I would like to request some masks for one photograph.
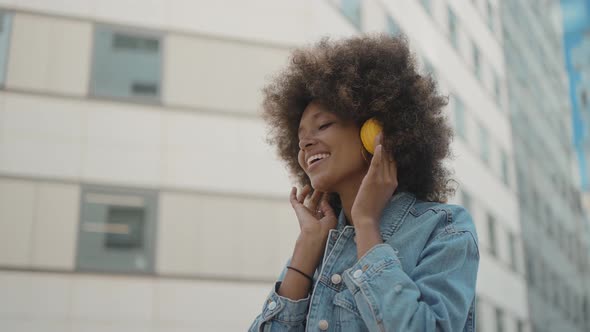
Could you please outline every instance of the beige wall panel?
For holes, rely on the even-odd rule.
[[[30,253],[33,227],[35,199],[35,184],[28,181],[5,179],[0,179],[0,265],[5,265],[23,267],[28,267],[30,264],[31,251]]]
[[[184,194],[162,193],[161,197],[157,254],[157,271],[161,273],[254,278],[272,278],[284,263],[279,258],[279,238],[271,236],[279,231],[277,220],[279,215],[278,203],[271,201]]]
[[[33,250],[32,265],[36,267],[45,268],[70,270],[74,270],[79,214],[79,210],[80,190],[78,185],[63,184],[55,183],[39,183],[38,196],[36,207],[36,219],[33,238]]]
[[[87,133],[85,149],[82,164],[82,176],[90,181],[97,180],[144,186],[157,186],[160,180],[161,172],[161,146],[162,112],[144,105],[97,103],[86,106],[88,111],[85,126]]]
[[[5,104],[0,132],[2,136],[0,140],[0,171],[8,173],[48,177],[73,177],[77,178],[80,174],[84,140],[84,122],[85,116],[84,103],[78,101],[66,99],[59,99],[17,94],[6,94],[4,98]]]
[[[81,96],[86,95],[88,86],[92,29],[91,23],[17,13],[14,17],[9,60],[7,70],[7,86],[11,88],[68,94]]]
[[[274,279],[278,278],[279,274],[285,266],[288,260],[292,255],[296,240],[300,232],[300,226],[294,211],[287,198],[285,198],[284,202],[277,207],[278,213],[275,221],[278,227],[277,237],[279,238],[278,248],[279,254],[279,264],[280,264],[271,277]]]
[[[83,275],[72,280],[71,289],[71,318],[75,321],[85,321],[120,323],[133,324],[149,322],[153,319],[154,297],[153,279],[145,278],[140,279]]]
[[[96,5],[94,0],[53,0],[49,1],[45,0],[1,0],[0,3],[5,3],[10,4],[19,9],[32,10],[38,10],[44,12],[59,14],[63,14],[87,17],[91,14]]]
[[[261,100],[261,89],[267,82],[267,76],[275,72],[286,63],[288,54],[286,50],[260,46],[245,43],[217,40],[204,39],[177,35],[169,35],[166,41],[164,60],[164,101],[173,105],[179,105],[209,109],[254,113],[258,111]]]
[[[234,233],[238,234],[235,240],[237,244],[236,253],[239,268],[237,270],[238,275],[250,278],[274,278],[274,274],[279,270],[282,264],[279,255],[280,251],[279,243],[280,239],[276,235],[279,230],[279,224],[276,222],[279,215],[279,204],[273,201],[254,200],[242,200],[236,204],[236,209],[237,219],[229,221],[234,225]]]
[[[287,195],[290,189],[290,184],[283,165],[276,161],[275,153],[264,141],[265,131],[260,120],[182,112],[164,114],[163,135],[163,185],[183,188],[197,188],[210,191],[268,195]]]
[[[4,318],[21,319],[26,316],[25,321],[30,322],[39,321],[64,321],[68,316],[70,309],[71,292],[70,285],[70,278],[61,274],[39,273],[32,274],[25,272],[0,271],[0,327],[3,327],[2,331],[23,331],[17,330],[4,329]],[[15,326],[27,326],[26,324],[19,325],[19,322],[14,322]],[[46,331],[44,328],[37,331]]]
[[[161,274],[186,275],[201,273],[198,249],[200,245],[197,242],[202,222],[199,220],[200,208],[195,202],[196,198],[192,195],[175,193],[162,192],[160,195],[158,225],[157,226],[158,233],[156,249],[156,272]]]
[[[160,332],[175,331],[246,331],[254,319],[261,311],[265,299],[272,287],[272,283],[256,284],[202,281],[198,282],[179,280],[161,280],[157,285],[158,303],[156,315],[158,323],[156,331]]]

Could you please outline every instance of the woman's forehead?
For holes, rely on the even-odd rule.
[[[335,114],[327,110],[324,106],[317,102],[311,102],[304,110],[302,114],[302,116],[300,120],[300,123],[305,121],[314,120],[323,115],[333,115]]]

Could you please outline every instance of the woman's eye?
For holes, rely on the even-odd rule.
[[[321,130],[326,128],[333,124],[334,123],[327,123],[322,125],[318,128]]]

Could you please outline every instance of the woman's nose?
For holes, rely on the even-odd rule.
[[[315,139],[312,138],[308,136],[304,137],[299,140],[299,147],[302,151],[303,150],[306,148],[315,144]]]

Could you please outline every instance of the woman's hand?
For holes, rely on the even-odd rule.
[[[380,134],[377,138],[375,153],[371,161],[369,169],[360,186],[351,210],[351,215],[355,227],[360,226],[369,226],[378,227],[379,221],[383,210],[389,200],[397,188],[398,184],[396,163],[388,154],[383,152],[383,147],[381,144],[382,138]]]
[[[295,212],[300,225],[301,235],[307,238],[316,239],[324,242],[327,237],[330,229],[336,228],[337,222],[337,218],[333,210],[330,206],[327,200],[327,194],[315,190],[312,195],[308,197],[311,190],[310,186],[306,185],[298,195],[296,186],[292,188],[290,196],[290,202]]]
[[[296,187],[292,188],[290,198],[291,204],[295,212],[300,225],[301,232],[296,242],[291,262],[291,265],[312,276],[323,255],[329,230],[335,228],[337,224],[337,219],[334,212],[327,201],[327,194],[315,190],[311,197],[308,197],[312,187],[308,185],[303,188],[298,195]]]

